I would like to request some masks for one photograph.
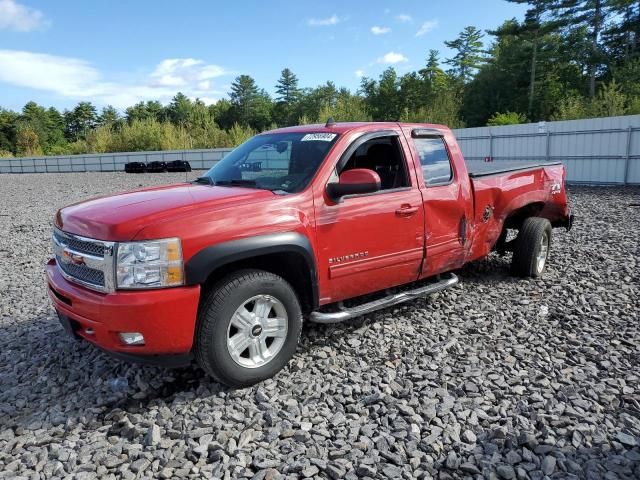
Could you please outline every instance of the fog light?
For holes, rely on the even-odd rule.
[[[118,334],[123,343],[130,345],[144,345],[145,342],[142,334],[138,332],[124,332]]]

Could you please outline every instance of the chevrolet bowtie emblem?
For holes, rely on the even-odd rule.
[[[64,251],[63,249],[63,254],[62,259],[67,263],[75,265],[85,265],[85,260],[83,256],[79,254],[73,253],[65,249]]]

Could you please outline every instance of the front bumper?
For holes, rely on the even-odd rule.
[[[193,286],[141,291],[117,291],[113,293],[103,293],[92,291],[68,281],[61,274],[54,259],[48,262],[46,269],[49,296],[60,317],[61,322],[72,334],[90,342],[100,348],[121,358],[143,361],[144,363],[179,364],[185,363],[191,352],[197,315],[200,292],[200,286]],[[144,345],[125,345],[118,335],[122,332],[140,332],[144,337],[145,341]],[[175,356],[172,363],[171,356]]]

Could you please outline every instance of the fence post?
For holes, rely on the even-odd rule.
[[[488,128],[490,128],[489,133],[489,158],[492,163],[493,161],[493,137],[491,129],[491,127]]]
[[[549,130],[547,128],[546,137],[546,151],[545,155],[546,159],[546,163],[550,161],[550,138],[551,134]]]
[[[628,181],[630,166],[630,156],[631,148],[632,132],[632,128],[630,125],[627,129],[627,137],[625,157],[625,171],[624,176],[623,185],[627,185]]]

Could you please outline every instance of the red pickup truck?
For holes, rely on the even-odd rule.
[[[513,273],[522,276],[540,277],[547,263],[553,227],[571,228],[572,220],[564,186],[565,168],[560,164],[487,164],[489,168],[469,172],[452,131],[441,125],[385,123],[333,123],[279,129],[257,135],[231,152],[203,176],[189,183],[151,188],[93,199],[62,208],[55,216],[53,238],[54,257],[46,267],[49,294],[63,326],[74,335],[122,358],[178,366],[195,360],[209,375],[230,386],[248,386],[276,374],[296,351],[304,317],[319,323],[337,322],[450,287],[459,281],[453,271],[494,251],[513,251]],[[509,229],[519,231],[515,239],[508,240]]]

